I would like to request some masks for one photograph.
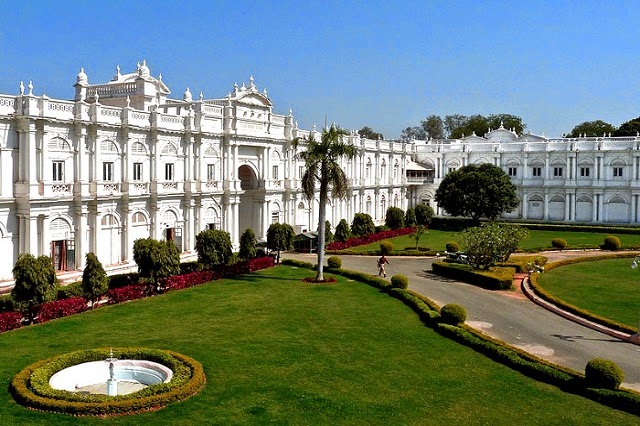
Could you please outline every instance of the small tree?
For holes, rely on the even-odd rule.
[[[465,251],[469,259],[469,263],[476,269],[487,269],[492,266],[497,262],[508,260],[509,256],[517,249],[518,245],[528,233],[526,229],[513,225],[491,223],[478,227],[469,228],[461,233],[460,238]]]
[[[241,236],[240,241],[239,256],[244,259],[251,259],[256,257],[257,253],[256,244],[257,240],[253,231],[251,228],[247,228]]]
[[[361,237],[373,234],[375,233],[375,226],[372,219],[370,215],[365,213],[356,213],[352,222],[351,227],[351,234],[355,237]]]
[[[341,219],[336,228],[335,233],[335,240],[340,242],[344,242],[348,240],[350,237],[351,233],[349,225],[345,219]]]
[[[195,248],[198,254],[198,262],[209,268],[213,268],[219,265],[224,265],[228,263],[232,255],[232,246],[230,236],[228,232],[220,230],[209,230],[202,230],[196,237],[196,243]]]
[[[423,225],[428,226],[430,223],[434,215],[434,210],[429,206],[424,204],[420,204],[415,207],[414,211],[415,213],[415,217],[417,225]]]
[[[86,253],[86,263],[82,277],[82,289],[84,297],[90,301],[93,308],[98,300],[105,294],[106,294],[109,288],[109,280],[103,266],[94,253]]]
[[[146,279],[157,286],[159,282],[169,277],[180,273],[180,258],[178,250],[173,241],[159,241],[152,238],[135,240],[133,250],[134,256],[134,260],[138,266],[139,277]]]
[[[385,225],[389,228],[394,230],[404,228],[404,213],[401,208],[395,207],[389,207],[386,212]]]
[[[406,227],[414,227],[417,225],[415,212],[413,208],[406,209],[404,221]]]
[[[281,256],[280,253],[283,251],[289,250],[293,248],[293,242],[295,235],[293,228],[288,224],[273,223],[267,230],[267,247],[277,251],[277,261],[279,264]]]
[[[11,297],[15,304],[19,306],[21,310],[28,312],[29,322],[33,322],[33,306],[49,301],[55,300],[58,280],[50,257],[46,256],[40,256],[37,258],[30,254],[25,253],[20,255],[12,271],[15,283],[11,293]]]
[[[419,246],[419,242],[422,236],[427,232],[427,228],[423,225],[419,225],[415,228],[415,232],[412,235],[416,242],[416,250],[418,250]]]

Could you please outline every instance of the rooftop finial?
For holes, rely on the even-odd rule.
[[[19,91],[20,95],[24,95],[24,85],[23,81],[20,81],[19,87]]]
[[[33,95],[33,89],[34,87],[32,81],[30,80],[27,87],[29,91],[28,95]]]

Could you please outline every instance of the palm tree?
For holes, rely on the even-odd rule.
[[[356,154],[356,147],[352,144],[344,141],[344,136],[348,135],[347,131],[332,124],[330,128],[323,129],[320,141],[316,141],[313,134],[301,140],[297,138],[292,143],[295,150],[302,141],[307,149],[296,155],[305,162],[306,170],[301,180],[302,188],[304,195],[310,201],[315,197],[317,184],[319,184],[319,192],[318,255],[318,265],[316,281],[324,281],[323,270],[325,239],[325,228],[326,204],[329,198],[343,198],[347,195],[348,181],[346,174],[339,165],[340,158],[352,159]]]

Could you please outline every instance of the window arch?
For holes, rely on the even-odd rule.
[[[387,169],[386,160],[383,158],[381,162],[381,174],[380,176],[383,181],[386,179],[386,171]]]
[[[103,216],[101,220],[101,226],[103,229],[106,228],[113,228],[118,227],[119,223],[118,219],[116,218],[114,214],[108,213]]]
[[[371,172],[372,164],[370,156],[369,158],[368,156],[365,168],[365,179],[367,179],[367,180],[371,178]]]
[[[371,214],[372,202],[371,197],[369,196],[367,196],[366,201],[365,208],[366,206],[366,213],[370,215]]]
[[[146,155],[147,153],[146,147],[140,142],[134,142],[131,146],[131,153],[134,155]]]
[[[132,225],[136,226],[137,225],[145,225],[147,224],[147,220],[145,216],[142,212],[135,212],[132,216]]]
[[[103,153],[117,154],[118,153],[118,149],[116,145],[113,141],[109,140],[102,140],[100,144],[100,151]]]
[[[384,194],[382,194],[380,198],[381,217],[385,217],[386,213],[386,198]]]
[[[47,146],[50,151],[61,151],[66,152],[71,151],[71,147],[69,143],[64,139],[59,137],[55,137],[48,142]]]
[[[177,148],[173,143],[169,142],[162,146],[161,155],[166,156],[177,156]]]

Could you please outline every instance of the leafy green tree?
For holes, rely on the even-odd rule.
[[[33,307],[39,304],[50,301],[55,300],[58,281],[53,266],[51,258],[47,256],[40,256],[37,258],[29,253],[23,253],[19,257],[12,271],[15,282],[14,286],[11,292],[11,297],[15,304],[22,310],[27,311],[29,318],[29,322],[33,322],[34,316]]]
[[[157,286],[162,281],[169,277],[180,273],[180,258],[178,249],[174,242],[169,240],[159,241],[152,238],[136,239],[133,248],[134,260],[138,267],[140,277],[145,278]]]
[[[613,136],[619,137],[620,136],[637,136],[640,132],[640,117],[636,118],[628,121],[620,125],[620,127],[614,132]]]
[[[407,142],[413,140],[427,140],[427,134],[425,129],[419,126],[413,127],[407,127],[401,131],[401,141]]]
[[[109,288],[109,280],[103,266],[95,254],[90,252],[86,254],[85,260],[86,258],[85,266],[82,277],[82,289],[84,297],[91,302],[92,307],[95,307],[95,303],[105,294],[106,294]]]
[[[363,213],[356,213],[352,222],[351,227],[351,232],[352,236],[357,237],[361,237],[369,235],[375,233],[375,226],[373,222],[372,218],[369,214]]]
[[[384,135],[382,133],[378,133],[376,132],[371,128],[367,126],[364,126],[363,128],[358,131],[358,133],[361,137],[374,140],[380,140],[384,139]]]
[[[318,232],[318,265],[316,277],[316,281],[324,281],[323,271],[324,265],[325,235],[326,205],[330,197],[334,199],[346,198],[348,186],[348,177],[340,165],[341,159],[353,159],[357,152],[355,146],[345,140],[348,132],[331,124],[329,128],[323,129],[320,141],[316,141],[312,134],[304,139],[295,139],[293,145],[295,149],[304,144],[305,150],[296,155],[305,162],[305,170],[301,180],[302,190],[308,200],[312,200],[317,195],[319,199],[318,210],[319,221]],[[315,191],[318,184],[319,190]]]
[[[351,234],[350,228],[349,225],[345,219],[341,219],[336,228],[335,233],[335,240],[340,242],[344,242],[348,240],[350,238]]]
[[[441,117],[436,115],[431,115],[427,117],[426,116],[425,120],[421,121],[421,125],[425,133],[427,139],[443,139],[445,136],[444,123]]]
[[[415,211],[413,208],[408,208],[405,213],[404,221],[406,227],[413,227],[417,225]]]
[[[244,259],[251,259],[256,257],[257,253],[256,245],[257,241],[255,234],[251,228],[247,228],[240,237],[240,241],[239,256]]]
[[[411,236],[415,239],[416,245],[416,250],[418,250],[419,246],[419,242],[422,236],[428,231],[425,225],[419,225],[415,228],[415,232]]]
[[[488,223],[481,226],[469,228],[464,231],[460,234],[460,240],[471,265],[476,269],[488,269],[497,262],[507,261],[509,257],[517,248],[520,242],[526,237],[528,233],[526,229],[515,225],[492,223]]]
[[[454,139],[472,135],[474,133],[478,136],[483,136],[491,130],[494,130],[503,127],[508,130],[514,129],[517,134],[522,134],[526,127],[521,118],[517,116],[509,114],[493,114],[486,117],[479,114],[467,116],[456,116],[457,120],[452,120],[452,126],[454,121],[456,126],[451,128],[449,137]]]
[[[228,232],[220,230],[210,230],[202,230],[196,237],[196,243],[195,248],[198,254],[198,262],[210,268],[220,265],[226,265],[232,257],[232,246],[230,236]]]
[[[279,264],[281,256],[281,251],[292,250],[295,234],[293,228],[288,224],[272,223],[267,231],[267,248],[277,251],[277,260]]]
[[[594,121],[589,121],[583,122],[575,126],[571,132],[565,136],[569,137],[576,138],[586,135],[588,137],[600,137],[606,134],[613,133],[617,130],[614,126],[608,123],[601,120],[596,120]]]
[[[433,218],[434,214],[433,208],[425,204],[419,204],[414,208],[415,214],[415,219],[417,224],[420,225],[428,226]]]
[[[454,130],[464,125],[468,118],[467,116],[459,114],[449,115],[445,116],[444,120],[444,124],[445,134],[450,138]]]
[[[401,208],[395,207],[389,207],[387,210],[385,220],[385,225],[389,228],[394,230],[404,228],[404,213]]]
[[[450,214],[456,216],[468,216],[477,224],[482,216],[492,220],[504,212],[510,212],[517,208],[519,202],[515,186],[507,174],[499,167],[487,163],[479,165],[471,164],[446,174],[435,194],[435,201]]]

